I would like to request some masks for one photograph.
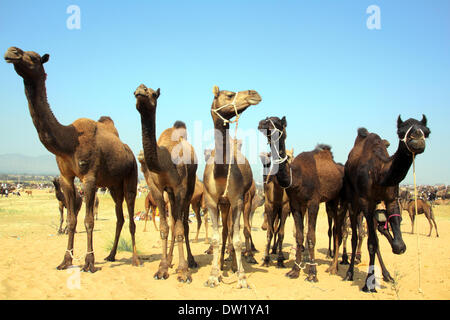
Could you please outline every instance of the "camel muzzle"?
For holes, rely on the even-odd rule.
[[[22,59],[23,53],[24,52],[20,49],[15,47],[10,47],[6,52],[4,56],[5,61],[8,63],[13,63]]]

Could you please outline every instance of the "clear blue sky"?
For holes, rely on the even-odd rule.
[[[354,142],[357,128],[363,126],[391,142],[390,153],[397,149],[396,116],[420,118],[423,112],[427,115],[431,132],[425,153],[417,159],[417,179],[419,184],[450,183],[449,117],[450,113],[450,1],[382,1],[378,0],[362,1],[261,1],[161,1],[22,1],[0,1],[0,40],[2,55],[10,45],[51,55],[46,67],[48,99],[54,113],[61,123],[68,124],[81,117],[96,119],[105,114],[113,118],[122,140],[137,154],[142,147],[140,119],[135,107],[134,89],[141,83],[161,91],[157,113],[158,134],[178,119],[185,121],[190,129],[199,122],[204,130],[213,129],[210,114],[213,84],[231,91],[256,89],[264,99],[258,106],[248,109],[242,117],[239,126],[244,130],[255,130],[259,121],[267,116],[286,116],[288,123],[287,147],[294,147],[296,154],[313,149],[318,142],[332,145],[336,161],[344,163]],[[0,61],[0,153],[19,153],[27,155],[41,155],[49,152],[41,145],[29,114],[21,80],[10,65]],[[77,4],[81,10],[81,30],[69,30],[66,26],[67,6]],[[369,30],[366,26],[367,6],[379,5],[381,12],[381,30]],[[257,161],[253,166],[255,175],[259,177],[261,164]],[[411,171],[403,183],[412,183]],[[202,177],[204,168],[200,164],[197,176]],[[204,150],[196,150],[200,159]]]

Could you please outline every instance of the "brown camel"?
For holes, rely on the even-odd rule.
[[[334,160],[329,146],[320,145],[310,152],[304,152],[295,157],[291,164],[287,160],[285,144],[287,123],[285,118],[271,117],[259,122],[258,129],[267,137],[271,150],[272,161],[274,166],[272,170],[281,188],[285,189],[289,199],[291,211],[295,220],[296,232],[296,260],[292,269],[286,276],[293,278],[298,278],[301,269],[303,241],[303,223],[306,212],[308,209],[308,222],[307,245],[310,260],[305,264],[309,267],[306,272],[308,281],[318,281],[315,257],[315,233],[317,217],[320,202],[328,203],[327,210],[333,210],[332,216],[337,220],[335,230],[342,230],[337,218],[340,192],[343,184],[343,176]]]
[[[121,141],[110,117],[101,117],[98,122],[84,118],[79,119],[67,126],[60,124],[52,112],[48,103],[45,82],[47,76],[44,69],[44,65],[49,59],[48,53],[42,56],[32,51],[25,52],[18,48],[10,47],[4,56],[7,63],[12,63],[17,74],[24,79],[25,91],[29,106],[29,110],[41,142],[49,152],[55,154],[57,163],[61,174],[60,184],[65,196],[68,209],[68,245],[62,262],[56,269],[66,269],[72,265],[74,237],[77,220],[74,178],[78,177],[82,183],[86,201],[86,214],[84,222],[87,234],[87,251],[83,271],[94,272],[98,269],[94,266],[93,232],[94,228],[94,207],[95,195],[97,187],[108,187],[116,205],[117,224],[113,248],[106,260],[114,261],[119,238],[124,221],[122,208],[123,198],[126,200],[130,219],[129,226],[133,247],[132,265],[139,265],[135,242],[134,208],[137,184],[137,164],[131,149]]]
[[[29,195],[27,196],[32,196],[32,190],[25,190],[25,193]]]
[[[430,237],[432,232],[433,226],[432,222],[433,223],[436,231],[436,236],[439,237],[438,231],[437,229],[437,225],[435,221],[434,213],[431,206],[425,200],[421,199],[417,199],[417,215],[424,214],[428,221],[430,226],[429,232],[428,236]],[[411,233],[414,234],[414,223],[416,212],[415,207],[415,203],[414,199],[410,199],[406,207],[402,207],[408,211],[411,221],[411,227],[412,225]]]
[[[160,234],[162,242],[162,258],[158,270],[155,275],[155,279],[165,279],[169,278],[168,269],[171,264],[174,241],[172,241],[169,257],[167,251],[169,228],[163,193],[167,192],[169,199],[171,215],[174,222],[172,234],[178,245],[179,261],[177,281],[190,283],[192,279],[188,268],[198,267],[191,252],[189,241],[189,229],[188,218],[190,202],[195,188],[197,161],[194,149],[187,141],[186,126],[182,121],[176,121],[172,128],[165,129],[156,142],[156,116],[157,100],[160,94],[160,89],[155,91],[141,84],[134,93],[136,100],[136,107],[141,117],[143,149],[145,161],[150,172],[151,180],[158,192],[152,193],[160,214]],[[186,241],[188,263],[185,259],[183,241]]]
[[[204,187],[202,182],[198,179],[196,179],[195,189],[191,201],[191,207],[195,214],[197,222],[197,231],[195,241],[198,241],[198,238],[202,222],[201,211],[203,211],[203,216],[205,227],[205,243],[209,243],[208,230],[208,216],[206,206],[204,200]]]
[[[353,147],[349,154],[345,167],[345,188],[346,200],[350,205],[350,215],[352,230],[352,254],[350,266],[347,272],[346,279],[352,281],[353,277],[357,240],[357,218],[361,210],[366,218],[368,231],[369,270],[365,284],[362,290],[366,292],[376,292],[375,288],[370,282],[374,273],[375,254],[378,250],[378,240],[376,232],[376,223],[379,231],[388,239],[394,254],[403,254],[406,250],[406,246],[403,240],[400,227],[401,213],[399,206],[399,184],[405,177],[413,161],[413,155],[421,154],[425,149],[425,139],[430,133],[425,115],[421,121],[410,119],[403,121],[399,115],[397,122],[397,133],[400,140],[398,148],[394,155],[389,157],[385,143],[377,134],[368,132],[365,128],[360,128]],[[375,214],[376,206],[382,200],[386,208],[386,214]],[[388,221],[391,226],[393,237],[388,229]],[[393,279],[387,274],[383,274],[383,278]],[[374,223],[376,218],[378,222]]]
[[[248,287],[241,257],[240,222],[241,214],[244,210],[245,195],[250,190],[253,180],[251,168],[247,160],[237,148],[236,143],[230,148],[229,126],[232,118],[236,116],[238,118],[247,108],[260,102],[261,98],[257,92],[252,90],[233,92],[224,90],[220,91],[218,87],[214,86],[213,91],[214,97],[211,108],[211,113],[215,130],[215,148],[204,170],[205,203],[209,211],[213,226],[213,235],[212,239],[213,251],[213,261],[210,276],[205,285],[213,287],[219,284],[221,277],[219,266],[219,209],[222,213],[222,224],[224,229],[227,225],[227,219],[223,220],[223,214],[231,210],[231,226],[232,240],[237,264],[238,288],[244,288]]]
[[[264,260],[262,265],[268,267],[270,263],[270,256],[269,252],[272,239],[274,236],[274,243],[272,251],[272,254],[276,254],[278,248],[277,268],[284,268],[284,261],[285,259],[282,250],[282,244],[284,237],[284,228],[286,220],[290,212],[289,199],[284,189],[281,188],[275,176],[270,173],[271,161],[271,153],[260,152],[260,158],[264,168],[263,178],[265,199],[264,205],[264,209],[267,232],[267,242],[264,256]]]
[[[58,231],[59,234],[66,233],[67,235],[68,231],[68,227],[67,224],[63,231],[62,227],[64,220],[64,214],[63,212],[65,207],[67,210],[66,200],[61,188],[59,180],[61,178],[53,178],[52,182],[55,188],[55,195],[58,201],[60,216],[60,225]],[[75,205],[76,215],[80,211],[82,203],[82,199],[80,195],[77,191],[75,191],[75,195],[76,199]]]

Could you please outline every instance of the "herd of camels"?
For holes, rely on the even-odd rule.
[[[382,267],[384,280],[392,280],[382,261],[378,245],[377,230],[387,238],[394,254],[402,254],[407,250],[400,231],[399,184],[406,176],[415,156],[425,151],[425,139],[431,134],[424,114],[421,120],[411,119],[404,121],[399,116],[397,121],[398,149],[391,157],[387,151],[387,143],[378,135],[363,128],[358,129],[354,144],[345,165],[334,162],[330,146],[320,144],[315,150],[295,156],[286,149],[287,118],[269,117],[260,121],[257,128],[266,136],[271,151],[260,155],[264,168],[265,211],[267,219],[267,238],[263,266],[269,266],[271,240],[275,234],[273,253],[278,251],[277,266],[284,268],[282,246],[286,218],[291,212],[295,222],[296,253],[293,267],[285,276],[298,278],[303,268],[309,281],[318,281],[315,256],[316,224],[320,203],[325,202],[330,226],[329,237],[333,239],[333,250],[329,249],[329,255],[333,259],[327,271],[335,275],[338,268],[338,254],[343,235],[342,230],[346,215],[350,217],[352,253],[346,279],[353,280],[358,240],[358,222],[363,215],[367,223],[370,266],[374,266],[376,253]],[[15,71],[23,80],[30,113],[41,142],[47,150],[55,155],[60,174],[59,185],[64,194],[68,212],[68,243],[59,270],[68,268],[72,265],[75,231],[80,203],[74,185],[74,178],[78,177],[82,183],[86,205],[85,226],[87,234],[87,250],[83,271],[96,272],[93,241],[95,195],[98,187],[108,187],[114,201],[117,220],[114,245],[105,260],[114,262],[120,233],[125,220],[122,207],[125,199],[129,217],[129,229],[133,245],[132,264],[136,266],[140,264],[135,242],[134,208],[137,188],[138,170],[136,159],[130,148],[122,142],[111,118],[103,116],[97,121],[81,118],[68,125],[61,125],[52,112],[47,100],[45,64],[49,59],[48,53],[42,56],[32,51],[25,52],[17,47],[10,47],[4,57],[7,62],[13,64]],[[203,190],[204,204],[211,219],[213,231],[210,251],[213,255],[211,271],[205,285],[213,288],[221,282],[225,244],[227,240],[231,250],[234,270],[238,278],[237,288],[249,288],[242,260],[255,264],[249,221],[245,216],[249,212],[255,188],[251,167],[240,149],[239,142],[229,136],[230,126],[250,107],[259,104],[262,100],[258,92],[251,90],[236,92],[221,90],[214,85],[211,115],[215,129],[214,150],[205,151],[206,164],[203,177]],[[136,105],[141,121],[143,154],[138,155],[154,202],[160,213],[159,231],[162,244],[162,257],[154,279],[167,279],[172,262],[174,243],[178,248],[177,279],[182,282],[192,282],[189,268],[196,268],[197,264],[190,249],[188,215],[196,184],[197,155],[187,140],[185,123],[178,121],[156,138],[156,112],[160,89],[154,90],[142,84],[135,90]],[[167,194],[171,214],[172,242],[168,250],[169,218],[164,194]],[[245,250],[241,253],[240,220],[242,212],[244,217]],[[219,212],[223,228],[220,254]],[[174,152],[183,155],[176,163],[171,159]],[[362,291],[376,292],[366,283]],[[384,203],[386,210],[375,210],[380,202]],[[374,274],[374,268],[369,268],[367,280]],[[304,220],[307,221],[306,239],[304,239]],[[188,252],[185,258],[184,243]]]

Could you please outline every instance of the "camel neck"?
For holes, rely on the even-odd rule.
[[[156,108],[154,112],[140,111],[141,117],[142,136],[144,155],[146,164],[149,170],[156,173],[160,173],[162,171],[159,163],[158,154],[158,147],[156,137],[156,127],[155,123],[156,119]],[[140,110],[146,110],[145,107]]]
[[[75,151],[77,134],[75,129],[72,125],[66,126],[61,125],[56,118],[50,108],[47,98],[45,82],[45,79],[40,79],[38,80],[28,81],[24,80],[25,92],[28,102],[30,114],[41,141],[47,150],[56,155],[63,156],[61,155],[71,154]]]
[[[216,177],[221,176],[227,176],[228,172],[228,166],[227,164],[231,163],[231,154],[229,146],[230,137],[229,134],[229,124],[227,123],[224,124],[223,120],[213,117],[214,123],[215,152],[214,167],[215,168],[214,172]]]
[[[407,149],[405,145],[402,141],[399,141],[399,145],[397,151],[393,156],[391,161],[387,167],[385,171],[384,169],[385,174],[380,185],[385,186],[394,186],[399,184],[406,176],[412,164],[412,155]]]
[[[288,167],[287,160],[281,162],[281,163],[277,164],[278,160],[286,158],[285,140],[282,136],[282,138],[275,142],[271,142],[271,152],[274,164],[274,166],[279,166],[274,168],[279,185],[283,188],[289,187],[292,183],[291,179],[290,170]]]

